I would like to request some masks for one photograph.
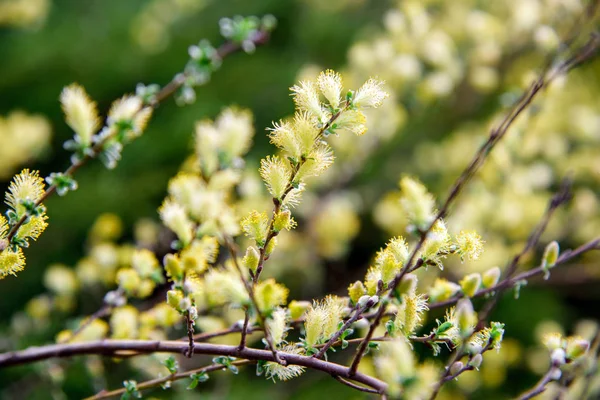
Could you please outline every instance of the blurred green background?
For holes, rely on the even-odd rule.
[[[107,170],[97,162],[90,163],[77,174],[79,189],[65,197],[52,197],[47,203],[50,226],[27,253],[27,268],[17,277],[0,281],[0,331],[8,328],[12,316],[32,297],[44,291],[42,278],[44,269],[51,263],[60,262],[71,266],[82,257],[87,231],[99,214],[111,212],[123,218],[125,229],[141,218],[157,218],[156,210],[164,198],[167,180],[175,174],[190,151],[194,122],[203,118],[214,118],[223,107],[233,104],[248,108],[254,112],[257,135],[250,159],[257,160],[272,151],[264,131],[272,122],[293,113],[293,105],[288,92],[302,66],[313,64],[336,69],[346,65],[348,50],[353,43],[382,30],[382,17],[396,2],[381,0],[350,0],[321,4],[315,0],[190,0],[181,2],[195,5],[180,10],[166,9],[160,32],[140,29],[141,19],[152,1],[138,0],[53,0],[33,2],[48,7],[46,17],[25,27],[0,26],[0,116],[18,109],[46,116],[51,123],[53,134],[50,149],[36,160],[25,164],[44,176],[67,167],[69,154],[60,146],[73,135],[64,122],[58,98],[63,87],[73,82],[81,84],[98,103],[100,112],[105,113],[114,99],[134,90],[137,82],[166,84],[185,65],[189,45],[205,37],[215,44],[221,43],[217,22],[224,16],[273,14],[279,21],[270,43],[250,55],[239,53],[227,58],[208,84],[199,89],[196,104],[180,108],[171,100],[159,106],[144,136],[125,148],[122,159],[115,170]],[[460,100],[432,102],[425,111],[412,115],[403,131],[418,131],[419,135],[402,135],[390,146],[383,148],[356,179],[357,184],[369,187],[369,198],[377,198],[393,188],[400,172],[415,171],[408,158],[417,142],[442,139],[464,118],[480,121],[498,108],[498,92],[476,97],[477,106],[464,111],[456,107]],[[527,344],[533,341],[532,327],[536,322],[551,319],[569,326],[581,318],[598,319],[597,296],[590,295],[598,286],[593,284],[562,290],[534,288],[524,290],[520,302],[503,301],[493,318],[506,323],[511,336]],[[344,399],[365,397],[320,374],[312,374],[287,384],[274,384],[255,378],[250,367],[241,378],[217,377],[209,384],[215,391],[200,395],[209,398],[317,398]],[[367,209],[361,216],[363,226],[349,258],[333,264],[326,274],[325,289],[329,292],[343,292],[348,282],[362,274],[371,254],[386,241],[387,235],[374,225]],[[524,388],[536,379],[521,366],[511,372],[502,392],[493,389],[477,391],[479,397],[503,398]],[[93,388],[76,361],[67,368],[63,389],[69,399],[91,394]],[[18,384],[29,369],[19,368],[0,372],[0,395],[18,399]],[[60,393],[46,392],[47,382],[36,382],[41,389],[30,393],[31,398],[60,398]],[[119,379],[128,374],[126,365],[118,364],[111,374],[110,387],[119,387]],[[177,398],[178,393],[154,391],[152,396]],[[33,344],[52,341],[51,335],[33,339]],[[444,194],[447,187],[432,179]],[[394,159],[392,170],[382,163]]]

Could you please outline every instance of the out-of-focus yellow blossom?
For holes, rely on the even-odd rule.
[[[475,273],[467,275],[459,282],[463,293],[468,297],[473,297],[478,290],[481,284],[482,279],[480,273]]]
[[[25,307],[25,311],[28,315],[37,320],[44,320],[49,317],[52,310],[52,299],[47,295],[39,295],[28,301]]]
[[[294,319],[300,318],[306,311],[310,309],[311,305],[310,302],[306,301],[300,301],[294,300],[289,303],[288,308],[290,315],[291,318]]]
[[[170,29],[177,25],[178,22],[195,15],[211,3],[211,0],[152,0],[142,5],[133,20],[130,31],[133,41],[142,51],[151,54],[156,54],[165,50],[171,41],[171,34]]]
[[[423,230],[432,222],[435,203],[433,197],[421,183],[414,179],[409,177],[403,177],[400,181],[401,198],[400,201],[405,213],[406,213],[413,224],[415,224],[416,228]]]
[[[135,339],[138,335],[138,322],[139,312],[135,307],[128,305],[114,309],[110,318],[111,338],[116,339]]]
[[[134,236],[137,246],[148,248],[156,245],[159,239],[160,229],[160,224],[153,220],[148,218],[143,218],[135,223],[134,230]]]
[[[64,295],[71,296],[75,294],[79,288],[79,282],[74,270],[62,264],[55,264],[50,266],[49,266],[44,275],[44,283],[47,288],[58,295]]]
[[[336,259],[343,255],[347,252],[351,240],[358,234],[360,227],[360,221],[356,212],[356,207],[351,198],[347,198],[343,193],[332,197],[322,204],[311,219],[310,231],[315,237],[317,244],[317,249],[322,256],[329,259]]]
[[[177,234],[178,238],[184,243],[189,243],[192,239],[192,230],[193,226],[186,213],[184,208],[180,205],[168,199],[163,204],[159,210],[162,222],[170,229]]]
[[[83,329],[70,339],[70,341],[75,342],[79,342],[94,341],[104,339],[108,333],[109,329],[109,324],[104,321],[100,319],[96,319],[88,323],[85,319],[80,324],[87,324]],[[61,342],[60,341],[57,337],[57,341]]]
[[[385,342],[380,345],[381,349],[378,353],[374,360],[378,376],[388,384],[388,392],[390,396],[398,397],[404,388],[401,383],[415,377],[416,371],[415,359],[411,348],[405,340],[403,338],[392,341]]]
[[[92,242],[113,241],[117,239],[122,235],[123,229],[123,223],[119,216],[111,213],[104,213],[99,216],[93,224],[89,235]]]
[[[206,236],[200,240],[195,240],[181,252],[181,263],[185,271],[190,273],[201,274],[207,269],[210,263],[214,263],[218,254],[218,243],[216,239],[212,237]]]
[[[208,301],[211,306],[215,306],[230,303],[239,305],[248,303],[248,295],[246,289],[241,281],[238,273],[232,270],[218,269],[212,269],[205,274],[204,278],[206,294]]]
[[[0,117],[0,178],[8,178],[13,172],[15,168],[27,161],[36,158],[44,153],[50,144],[51,132],[51,127],[49,122],[43,116],[28,114],[22,111],[13,111],[4,117]],[[0,16],[0,25],[2,24],[1,20],[3,16]],[[0,3],[0,11],[2,6]]]
[[[117,282],[120,288],[121,288],[129,295],[134,295],[138,290],[140,286],[142,280],[139,274],[135,269],[131,268],[121,268],[117,273]]]
[[[0,3],[0,26],[4,25],[23,28],[40,26],[44,21],[47,15],[51,5],[50,0],[8,0]]]

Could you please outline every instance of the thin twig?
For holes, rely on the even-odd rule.
[[[135,386],[139,390],[149,389],[166,383],[188,378],[193,374],[206,373],[221,370],[227,368],[225,365],[219,364],[214,364],[212,365],[187,371],[170,375],[160,378],[158,378],[139,383]],[[88,397],[84,400],[96,400],[105,399],[121,395],[126,392],[126,388],[116,389],[117,390],[108,391],[104,390],[91,397]],[[232,365],[240,366],[254,363],[254,361],[246,360],[241,360],[239,361],[232,362]]]
[[[240,344],[239,346],[240,350],[246,347],[246,340],[248,332],[249,316],[249,311],[247,308],[245,311],[245,316],[243,326],[241,331],[241,335]]]
[[[545,273],[545,268],[540,266],[516,275],[509,279],[503,280],[490,288],[482,289],[476,292],[472,297],[480,297],[500,290],[504,290],[513,287],[517,282],[531,278],[531,277]],[[555,266],[564,264],[578,256],[589,251],[596,250],[600,250],[600,237],[588,242],[574,250],[568,250],[562,253],[556,261]],[[429,304],[429,309],[443,308],[454,304],[464,296],[461,293],[449,299]]]
[[[107,316],[112,311],[112,306],[105,303],[102,307],[95,312],[79,325],[76,329],[71,332],[69,336],[61,340],[57,343],[67,343],[73,340],[73,339],[93,322],[98,319]]]
[[[187,328],[188,344],[188,348],[185,354],[186,357],[191,358],[193,357],[195,345],[194,338],[194,321],[190,316],[188,311],[185,316],[186,324]]]
[[[560,368],[556,365],[553,364],[542,378],[538,382],[533,388],[526,392],[522,394],[518,397],[518,400],[527,400],[532,398],[542,393],[546,390],[546,385],[550,382],[555,379],[557,372],[560,373]]]
[[[245,279],[242,268],[239,264],[236,251],[231,240],[228,236],[224,236],[225,244],[229,251],[234,265],[238,272],[250,299],[256,311],[258,318],[263,326],[265,333],[265,339],[269,348],[272,353],[275,360],[280,364],[285,365],[285,361],[278,356],[278,352],[274,344],[270,333],[266,324],[266,319],[263,315],[255,296],[254,289],[254,281],[251,283]],[[241,344],[237,347],[242,351],[244,347]],[[246,311],[247,319],[249,311]]]
[[[341,377],[337,375],[333,375],[331,376],[339,382],[356,390],[363,392],[376,394],[380,394],[380,392],[374,389],[358,385]]]
[[[279,233],[274,231],[274,225],[275,217],[279,212],[285,200],[289,194],[294,188],[294,181],[302,165],[307,161],[304,157],[293,167],[289,181],[280,199],[273,198],[274,208],[269,223],[267,231],[268,232],[263,246],[259,250],[259,259],[256,273],[252,275],[253,283],[257,283],[264,267],[264,263],[266,260],[266,250],[269,244]],[[347,100],[342,106],[340,110],[331,116],[329,120],[321,127],[315,138],[315,142],[318,142],[321,138],[326,130],[329,129],[338,118],[351,105]]]

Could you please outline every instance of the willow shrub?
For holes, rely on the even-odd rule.
[[[50,292],[32,299],[13,326],[14,336],[42,327],[51,313],[59,313],[66,321],[54,344],[0,354],[0,368],[51,358],[85,354],[88,373],[95,378],[102,377],[104,368],[95,355],[128,360],[132,366],[154,377],[143,382],[125,378],[122,389],[101,392],[91,398],[138,398],[148,389],[168,389],[174,381],[187,380],[179,389],[200,390],[213,371],[226,370],[236,375],[242,366],[253,365],[258,374],[278,382],[298,378],[309,369],[322,371],[355,390],[394,398],[425,399],[457,392],[443,385],[474,373],[503,351],[504,336],[510,336],[510,327],[492,318],[493,307],[506,290],[517,294],[536,274],[548,280],[555,268],[600,245],[594,237],[574,250],[562,250],[557,241],[542,242],[542,235],[556,210],[571,199],[572,178],[565,178],[546,206],[542,204],[540,221],[530,226],[528,238],[502,268],[484,263],[471,270],[444,268],[450,264],[479,264],[486,248],[486,221],[447,217],[457,199],[515,123],[538,96],[581,64],[590,60],[598,45],[597,35],[588,40],[571,40],[513,104],[456,174],[449,195],[440,202],[414,174],[400,176],[397,192],[377,204],[376,219],[394,234],[373,257],[361,280],[347,280],[348,290],[344,295],[326,294],[317,299],[289,299],[289,289],[268,270],[277,267],[277,254],[316,253],[332,259],[344,253],[361,228],[346,195],[334,191],[348,179],[344,172],[356,173],[361,166],[350,156],[376,128],[397,120],[399,111],[381,112],[397,101],[396,80],[390,85],[366,74],[358,85],[347,88],[340,73],[327,69],[290,87],[296,113],[266,128],[275,153],[262,159],[258,168],[245,161],[255,134],[251,110],[229,107],[212,120],[199,121],[195,127],[193,152],[187,155],[179,173],[170,180],[158,214],[163,226],[144,220],[135,227],[136,243],[118,243],[122,228],[120,219],[108,213],[100,217],[90,231],[88,254],[73,269],[60,264],[50,265],[43,280]],[[0,219],[0,278],[15,279],[26,266],[25,254],[49,224],[44,201],[55,193],[61,197],[78,188],[74,173],[86,163],[98,158],[108,169],[117,166],[125,145],[142,135],[157,106],[173,95],[181,106],[194,102],[198,86],[206,84],[228,54],[240,50],[251,53],[267,42],[276,21],[269,17],[224,19],[219,23],[226,43],[216,48],[205,40],[189,48],[189,63],[166,86],[138,84],[136,91],[115,101],[104,119],[99,115],[95,102],[78,83],[65,87],[60,96],[66,123],[75,134],[63,147],[72,153],[68,170],[42,178],[39,172],[26,169],[14,177],[6,195],[7,212]],[[541,381],[519,398],[528,399],[551,388],[583,397],[594,393],[598,327],[585,337],[550,333],[542,339],[547,349]],[[451,71],[435,71],[455,58],[443,48],[423,53],[436,68],[414,90],[424,100],[447,94],[437,92],[455,82]],[[80,294],[103,289],[103,305],[94,315],[70,319]],[[477,66],[470,78],[483,90],[496,82],[485,66]],[[530,252],[540,246],[546,250],[533,268],[519,269]],[[310,193],[314,182],[333,187],[325,199],[319,199]],[[210,354],[213,361],[200,368],[183,359]],[[418,61],[404,57],[398,66],[404,72]],[[170,250],[165,256],[158,243],[167,240]],[[386,17],[400,23],[403,16],[393,12]],[[415,9],[406,9],[408,18],[416,18]],[[311,270],[310,261],[295,268]],[[327,359],[335,352],[341,353],[334,362]],[[442,309],[435,319],[428,311]],[[336,160],[337,145],[343,156]],[[316,243],[309,240],[316,231]]]

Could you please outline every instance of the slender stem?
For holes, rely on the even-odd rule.
[[[113,307],[107,304],[104,305],[79,325],[76,329],[72,331],[68,337],[58,342],[61,343],[67,343],[71,341],[80,333],[86,328],[93,322],[98,319],[104,317],[110,313]]]
[[[244,276],[243,271],[238,261],[237,254],[235,250],[234,245],[229,237],[224,236],[225,243],[230,253],[233,263],[235,266],[245,287],[251,302],[255,309],[259,320],[263,326],[265,333],[265,339],[269,348],[271,351],[275,360],[280,364],[285,365],[285,361],[279,358],[277,350],[274,344],[270,333],[266,324],[266,319],[263,315],[255,296],[254,289],[254,281],[251,283],[246,280]],[[246,318],[249,318],[248,309],[246,312]],[[239,349],[244,350],[240,342]]]
[[[444,369],[444,372],[436,384],[428,400],[434,400],[437,396],[445,383],[457,377],[465,371],[475,369],[468,364],[468,363],[455,374],[450,373],[452,365],[466,355],[465,352],[467,344],[476,333],[475,330],[468,338],[464,339],[460,347],[455,351]],[[492,347],[492,341],[490,339],[480,352],[481,356]],[[474,355],[470,355],[469,360],[470,362]]]
[[[532,398],[540,394],[546,390],[546,385],[553,380],[558,371],[560,373],[560,369],[557,365],[552,365],[546,373],[538,382],[533,388],[521,394],[518,398],[518,400],[527,400]]]
[[[301,167],[307,161],[303,157],[293,169],[289,182],[280,199],[273,198],[274,208],[269,223],[267,236],[264,245],[259,250],[259,260],[256,272],[253,277],[253,282],[257,283],[264,267],[264,263],[266,260],[266,250],[271,240],[279,234],[273,230],[275,217],[279,212],[285,200],[289,194],[294,188],[293,184]],[[341,109],[331,116],[330,118],[319,131],[315,138],[316,143],[323,135],[326,130],[329,129],[341,114],[348,109],[350,103],[346,102]]]
[[[475,368],[474,367],[467,365],[465,366],[455,373],[451,375],[449,375],[442,379],[442,383],[445,383],[457,378],[458,376],[467,371],[473,370]]]
[[[186,323],[187,327],[188,345],[188,349],[186,351],[185,356],[191,359],[194,353],[195,346],[194,337],[194,321],[190,316],[188,311],[185,316]]]
[[[243,326],[241,331],[241,335],[240,344],[239,346],[240,350],[246,347],[246,340],[248,331],[249,317],[249,312],[246,308],[245,312],[245,316]]]
[[[435,217],[428,226],[421,234],[419,240],[405,265],[388,286],[387,300],[391,299],[391,295],[399,284],[406,273],[414,270],[413,263],[426,240],[428,235],[439,220],[446,217],[451,207],[464,188],[485,162],[496,145],[505,135],[514,122],[532,103],[539,93],[555,79],[592,58],[600,45],[600,38],[593,36],[585,45],[577,49],[572,57],[553,68],[547,67],[509,111],[499,125],[492,129],[486,141],[476,153],[469,164],[454,183],[446,200]],[[371,325],[363,343],[359,347],[351,365],[351,372],[355,372],[366,350],[369,341],[372,337],[375,330],[380,324],[385,312],[387,301],[382,301],[375,319]]]
[[[136,386],[138,390],[150,389],[151,388],[156,387],[162,384],[188,378],[193,374],[204,373],[221,370],[226,368],[226,366],[221,364],[213,364],[213,365],[174,374],[159,378],[154,379],[139,383]],[[84,400],[96,400],[105,399],[121,395],[126,392],[125,388],[108,391],[102,391],[93,396],[88,397]],[[249,360],[241,360],[239,361],[232,362],[232,365],[240,366],[250,364],[254,362]]]
[[[183,354],[188,350],[188,343],[181,341],[112,340],[102,340],[100,341],[66,344],[58,344],[39,347],[34,347],[24,350],[0,354],[0,368],[24,364],[54,358],[70,357],[78,355],[95,354],[113,356],[121,351],[129,351],[148,354],[157,352]],[[384,393],[387,388],[385,383],[377,379],[358,372],[351,374],[349,367],[308,356],[279,352],[279,357],[289,365],[297,365],[324,372],[333,375],[337,375],[376,389],[380,393]],[[260,360],[271,361],[276,361],[271,351],[251,348],[247,347],[241,350],[236,346],[220,345],[208,343],[196,343],[194,353],[198,355],[218,355],[236,357],[256,361]]]
[[[348,380],[337,375],[332,375],[332,377],[341,383],[354,389],[359,391],[368,393],[379,394],[377,390],[359,385],[356,384]]]

